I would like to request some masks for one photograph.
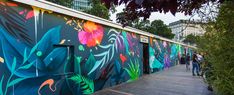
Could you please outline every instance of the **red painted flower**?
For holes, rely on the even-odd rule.
[[[120,54],[120,58],[123,64],[127,59],[123,54]]]
[[[78,38],[81,44],[87,45],[88,47],[92,47],[96,46],[96,45],[101,43],[103,36],[104,32],[103,32],[104,30],[102,26],[93,22],[87,21],[88,22],[84,23],[84,27],[83,27],[84,29],[78,33]]]

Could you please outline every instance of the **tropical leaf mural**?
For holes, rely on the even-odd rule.
[[[4,91],[3,93],[3,85],[4,75],[2,75],[0,83],[0,95],[3,95]]]
[[[2,77],[0,83],[0,95],[7,95],[8,93],[8,89],[18,83],[26,79],[27,79],[27,77],[23,77],[13,78],[13,77],[19,68],[21,68],[21,66],[17,67],[16,68],[17,60],[15,56],[13,59],[13,60],[11,68],[11,73],[9,77],[5,79],[7,79],[8,80],[4,83],[6,83],[5,87],[3,84],[4,80],[3,82],[4,78],[4,74]],[[2,89],[5,88],[4,90]]]
[[[130,31],[125,31],[121,29],[78,18],[46,10],[41,8],[28,5],[19,2],[17,3],[13,1],[5,0],[0,0],[0,70],[3,70],[0,73],[0,95],[12,95],[22,93],[26,95],[46,94],[53,95],[72,95],[91,94],[95,91],[127,81],[132,81],[138,79],[142,72],[142,68],[143,48],[139,40],[140,35]],[[157,68],[163,68],[163,62],[166,63],[177,61],[179,52],[181,52],[180,47],[176,44],[171,44],[157,40],[153,43],[154,38],[151,38],[150,45],[151,45],[150,56],[153,60],[149,60],[153,65],[150,67]]]
[[[91,80],[82,76],[77,74],[78,75],[71,76],[73,77],[69,78],[77,84],[79,84],[82,90],[83,94],[90,94],[94,93],[94,84],[93,80]]]
[[[140,68],[138,60],[135,60],[135,63],[132,62],[132,60],[130,60],[130,64],[128,64],[129,68],[123,68],[126,70],[130,77],[130,80],[127,81],[133,81],[138,79],[140,75]]]
[[[110,29],[108,33],[109,36],[109,34],[111,35],[108,38],[108,42],[113,43],[111,44],[106,45],[104,46],[100,45],[98,46],[102,49],[105,49],[106,51],[99,54],[96,54],[93,56],[101,58],[100,60],[96,61],[95,65],[94,66],[88,74],[91,74],[93,72],[100,66],[101,69],[104,65],[105,64],[109,62],[109,61],[113,59],[115,52],[118,51],[118,44],[122,42],[120,41],[124,39],[123,38],[121,34],[120,36],[120,32],[119,32],[114,29]],[[111,34],[109,33],[113,33]]]

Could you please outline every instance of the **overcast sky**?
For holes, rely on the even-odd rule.
[[[163,21],[164,21],[164,23],[168,25],[169,23],[180,20],[181,19],[188,19],[192,16],[186,16],[182,13],[176,13],[176,15],[175,16],[170,13],[165,13],[167,14],[156,12],[158,13],[155,12],[153,13],[152,13],[149,19],[151,21],[158,19],[159,19]],[[123,12],[122,11],[124,7],[124,5],[122,5],[117,7],[116,8],[117,12],[114,14],[111,14],[111,18],[110,16],[111,20],[113,20],[115,23],[116,15],[116,13]],[[198,19],[198,17],[193,17],[193,19]]]

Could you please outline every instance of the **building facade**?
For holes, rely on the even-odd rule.
[[[173,40],[181,42],[185,39],[185,37],[191,34],[195,36],[200,36],[204,34],[205,32],[205,31],[202,27],[201,25],[202,23],[198,21],[192,21],[184,20],[180,20],[178,21],[174,21],[176,22],[169,23],[169,27],[172,31],[173,35],[174,33],[175,35]]]
[[[73,4],[72,8],[76,10],[81,11],[88,9],[92,8],[91,7],[91,5],[90,0],[74,0],[73,3]]]

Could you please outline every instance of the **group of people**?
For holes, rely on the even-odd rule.
[[[192,63],[192,75],[194,76],[198,75],[196,76],[200,76],[201,64],[203,61],[203,56],[201,54],[195,53],[192,55],[192,59],[189,54],[184,55],[184,53],[182,56],[180,60],[180,64],[185,64],[186,66],[186,71],[190,71],[190,63]]]

